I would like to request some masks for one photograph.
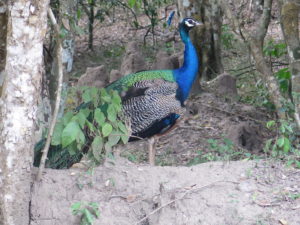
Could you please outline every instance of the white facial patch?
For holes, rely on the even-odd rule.
[[[188,22],[191,20],[187,20],[186,22],[185,20],[185,25],[189,27],[193,27],[194,25],[195,24]]]

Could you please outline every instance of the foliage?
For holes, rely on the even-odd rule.
[[[284,43],[275,43],[273,39],[269,40],[268,40],[266,44],[263,47],[263,53],[267,56],[278,58],[279,58],[284,55],[287,54],[286,44]]]
[[[287,93],[289,90],[290,81],[291,77],[291,74],[288,68],[284,68],[279,70],[275,73],[275,75],[279,83],[279,86],[282,93]]]
[[[116,0],[105,1],[89,0],[79,0],[79,6],[77,10],[77,16],[79,20],[81,18],[83,13],[84,13],[89,17],[93,16],[92,20],[96,19],[102,22],[105,20],[105,16],[111,16],[111,13],[112,9],[118,5],[118,1]],[[92,11],[94,7],[97,7],[97,11],[96,13],[92,12]]]
[[[273,120],[266,123],[266,127],[271,130],[276,131],[276,137],[269,139],[266,143],[264,149],[265,153],[270,153],[272,157],[282,159],[286,161],[288,165],[293,165],[300,169],[300,145],[297,137],[300,134],[296,132],[296,125],[292,121],[284,120],[280,120],[277,124],[277,122]]]
[[[257,105],[258,106],[263,106],[270,110],[274,110],[275,108],[273,104],[269,99],[269,93],[265,86],[264,82],[260,79],[257,79],[254,85],[252,85],[248,82],[244,82],[243,86],[249,86],[253,90],[251,95],[242,98],[242,100],[248,103]],[[273,60],[279,60],[287,54],[286,44],[281,42],[277,43],[272,39],[266,42],[263,47],[263,51],[264,55],[268,58],[270,64],[274,64],[275,67],[277,64],[281,65],[281,63]],[[291,74],[288,68],[281,68],[273,74],[277,80],[282,94],[288,94],[290,88],[290,84]],[[292,108],[286,100],[284,110]]]
[[[99,211],[99,207],[98,203],[94,202],[88,202],[90,203],[84,202],[77,202],[73,204],[72,203],[71,210],[73,215],[77,215],[80,216],[81,220],[80,225],[92,225],[95,219],[99,217],[100,215]]]
[[[235,39],[234,35],[229,26],[230,25],[224,24],[223,23],[221,30],[221,42],[225,49],[230,49],[234,47],[234,42],[238,41]]]
[[[167,0],[128,0],[128,3],[129,7],[133,9],[133,8],[142,9],[143,13],[149,18],[150,22],[150,26],[149,26],[145,36],[146,37],[150,31],[151,31],[153,39],[153,45],[155,45],[155,39],[154,41],[155,31],[155,26],[157,26],[160,20],[158,16],[159,16],[158,10],[165,4],[172,2],[173,1]],[[135,25],[138,29],[139,26],[137,22],[138,21],[135,21]]]
[[[102,162],[105,151],[110,151],[112,147],[121,142],[125,144],[128,142],[129,136],[129,132],[124,122],[118,119],[122,118],[121,109],[121,98],[115,90],[108,93],[105,89],[100,89],[88,87],[85,87],[81,89],[83,102],[77,109],[77,111],[67,111],[61,119],[57,123],[55,127],[54,134],[52,138],[51,145],[55,146],[60,145],[63,149],[67,149],[71,156],[79,153],[88,152],[88,156],[97,164]]]

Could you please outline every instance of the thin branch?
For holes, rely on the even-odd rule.
[[[237,37],[237,38],[242,37],[243,40],[245,40],[245,39],[241,30],[241,25],[240,27],[241,22],[234,16],[232,11],[228,3],[228,1],[220,0],[218,0],[218,3],[221,7],[224,13],[228,19],[234,33]]]
[[[253,72],[254,71],[256,71],[256,68],[252,68],[251,70],[248,70],[234,75],[234,76],[239,77],[242,75]]]
[[[136,225],[137,225],[149,218],[152,215],[156,213],[162,209],[172,204],[177,201],[184,199],[187,194],[193,193],[207,188],[210,187],[214,186],[219,183],[227,183],[238,184],[237,182],[229,181],[217,181],[210,184],[202,186],[198,188],[194,188],[188,189],[188,190],[184,192],[182,196],[174,199],[168,202],[157,208],[144,217],[135,224]]]
[[[57,40],[56,52],[58,68],[58,84],[56,96],[56,100],[55,107],[53,112],[52,119],[49,130],[47,138],[46,143],[43,150],[42,151],[42,155],[38,173],[37,178],[38,182],[39,181],[41,180],[43,171],[45,167],[45,163],[48,153],[50,145],[51,140],[56,122],[60,104],[62,87],[63,80],[63,76],[62,55],[62,47],[61,40],[59,36],[59,27],[56,20],[52,10],[49,6],[48,13],[49,17],[52,24],[54,28]]]
[[[79,0],[79,4],[80,4],[87,15],[88,16],[90,16],[90,12],[87,7],[86,4],[83,3],[82,0]]]
[[[132,14],[133,15],[136,22],[136,25],[138,25],[138,19],[135,12],[134,11],[134,10],[125,3],[119,0],[117,0],[118,3],[125,8],[129,9]]]
[[[144,36],[144,45],[146,45],[146,38],[151,30],[151,27],[149,27],[145,35]]]

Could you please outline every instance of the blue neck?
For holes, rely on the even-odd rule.
[[[189,36],[188,31],[181,27],[180,28],[180,32],[181,38],[185,45],[184,57],[184,61],[183,66],[178,69],[174,70],[174,73],[175,79],[179,86],[179,91],[178,89],[177,96],[180,101],[181,101],[182,105],[187,98],[188,98],[190,90],[195,79],[197,75],[198,69],[198,58],[196,50],[191,41]]]

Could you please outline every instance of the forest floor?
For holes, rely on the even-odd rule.
[[[140,141],[120,147],[114,159],[107,160],[105,164],[94,169],[74,168],[67,170],[46,170],[42,182],[34,184],[31,205],[31,225],[70,225],[79,224],[83,217],[72,215],[71,206],[79,202],[84,214],[84,207],[94,215],[92,207],[89,203],[96,202],[101,216],[92,224],[119,225],[231,225],[300,225],[300,171],[267,157],[263,150],[265,141],[274,134],[265,128],[265,123],[273,118],[272,114],[262,108],[239,102],[237,98],[227,98],[210,91],[203,90],[200,94],[195,95],[190,99],[186,116],[177,127],[159,140],[157,144],[156,167],[147,166],[147,141]],[[135,31],[125,21],[107,26],[95,30],[95,51],[87,51],[86,37],[79,38],[73,73],[77,76],[83,73],[87,67],[106,65],[108,70],[119,69],[126,43],[133,40],[143,41],[145,30]]]

